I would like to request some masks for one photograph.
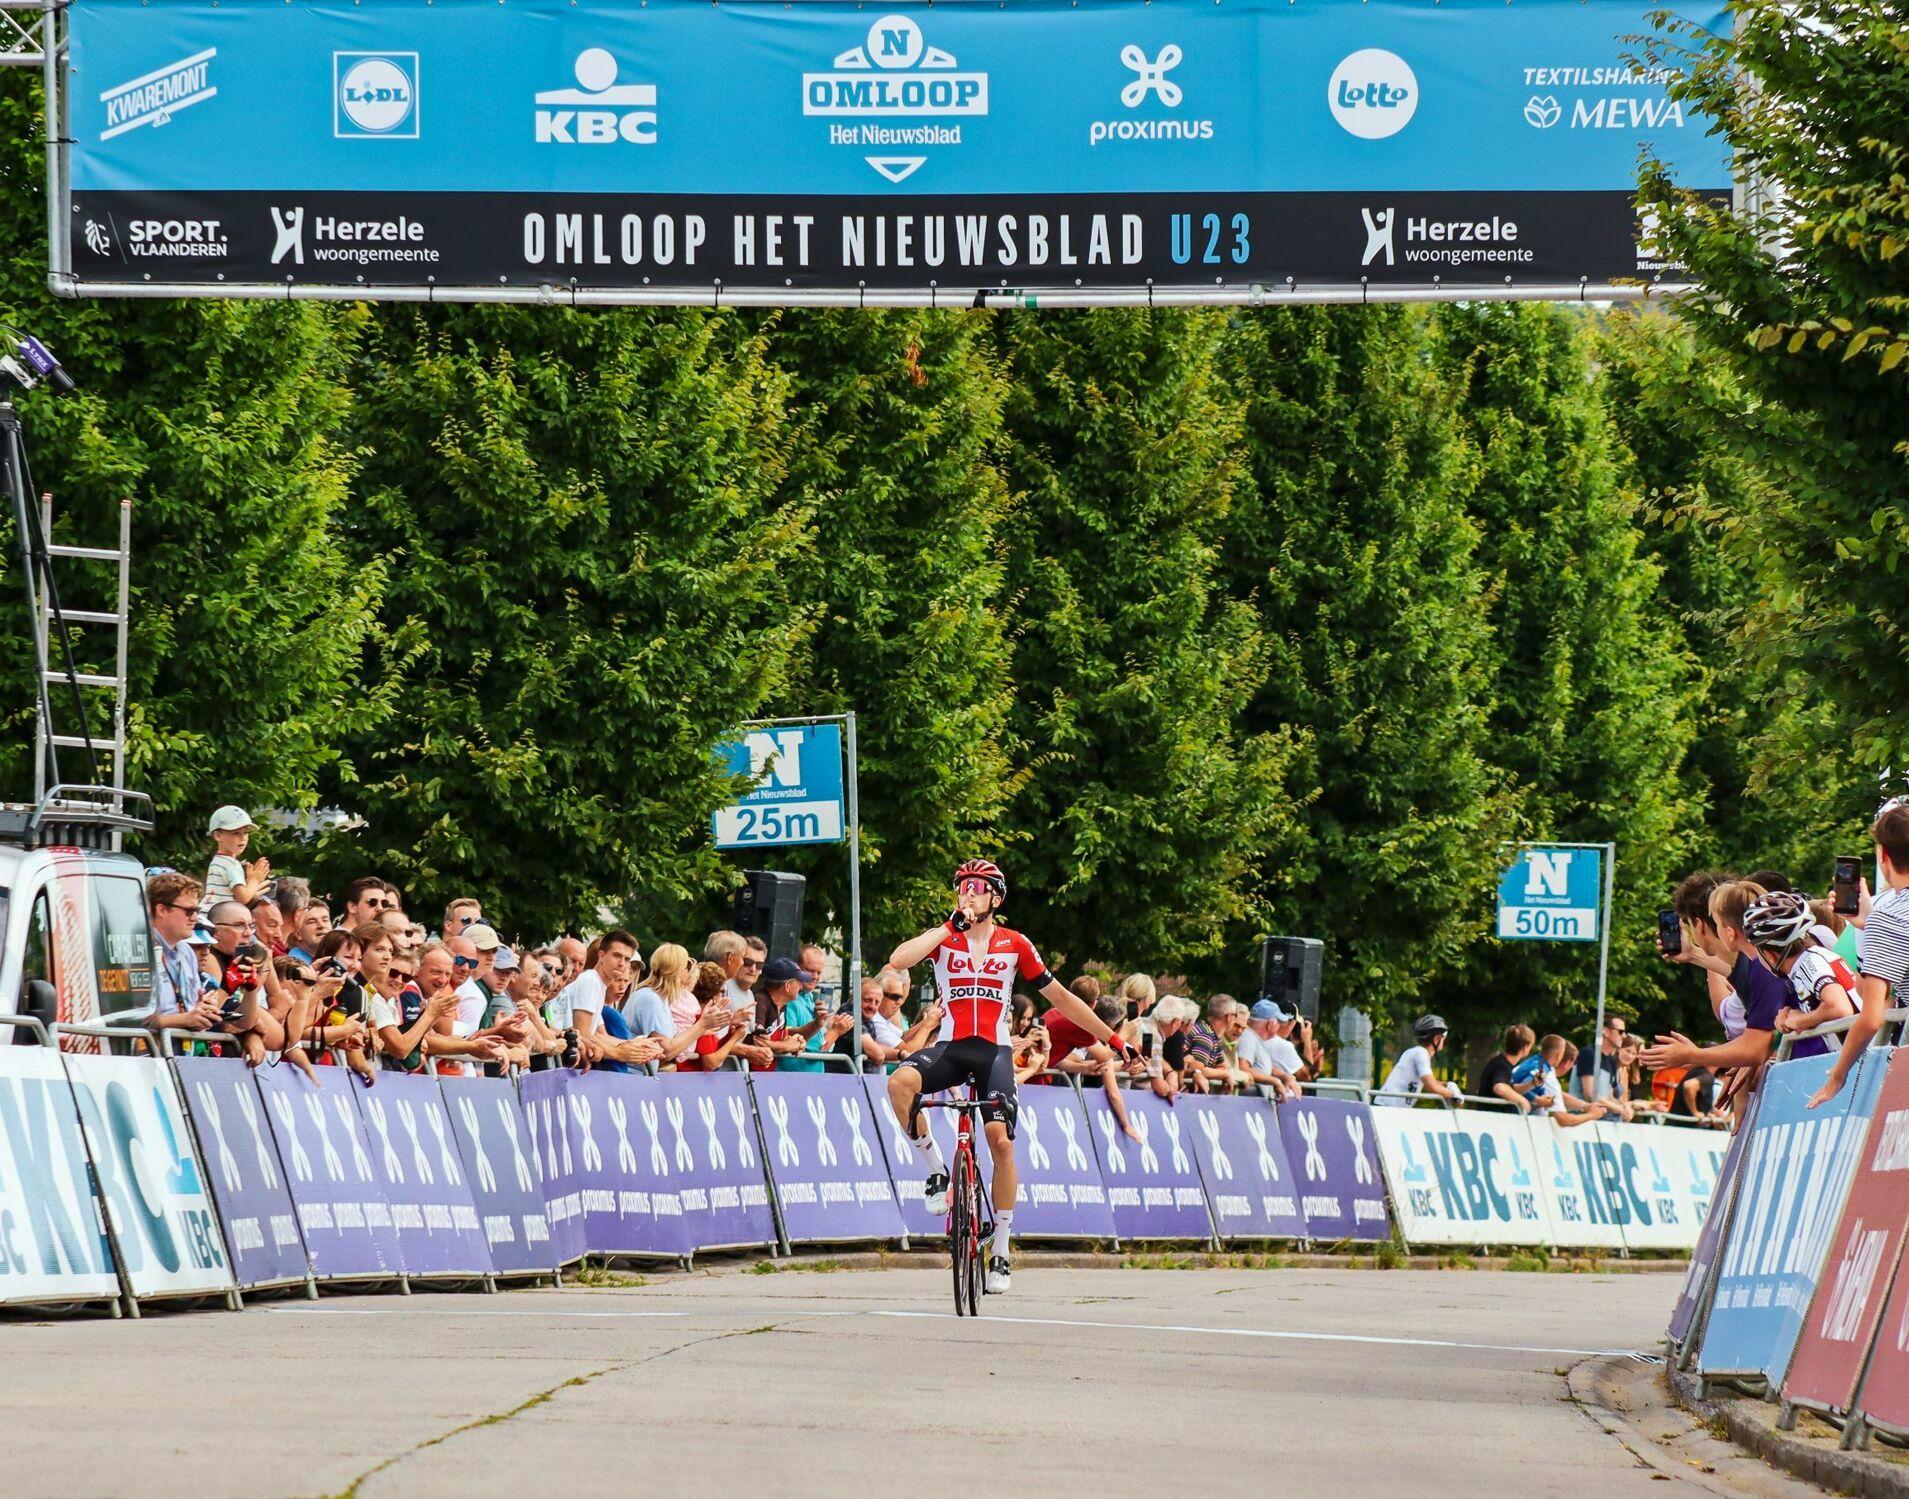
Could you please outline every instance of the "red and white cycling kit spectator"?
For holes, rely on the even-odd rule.
[[[970,934],[950,932],[934,953],[932,960],[943,1010],[939,1039],[945,1041],[979,1037],[1003,1046],[1010,1042],[1010,1003],[1017,980],[1037,988],[1047,983],[1050,977],[1034,947],[1022,933],[996,926],[989,938],[987,953],[978,958],[970,952]]]

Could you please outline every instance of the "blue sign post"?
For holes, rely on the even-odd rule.
[[[754,787],[733,804],[712,814],[712,838],[718,849],[755,849],[848,841],[850,848],[850,961],[846,990],[853,1021],[853,1057],[860,1068],[862,1026],[859,990],[862,972],[860,911],[859,820],[856,714],[751,721],[742,725],[740,738],[717,749],[717,756],[733,776],[749,776]]]
[[[1592,1093],[1595,1097],[1602,1060],[1602,1037],[1607,987],[1609,940],[1616,844],[1606,843],[1533,843],[1517,845],[1516,857],[1499,881],[1496,933],[1501,940],[1599,942],[1599,955],[1596,1026],[1593,1037]]]

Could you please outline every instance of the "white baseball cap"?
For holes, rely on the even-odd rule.
[[[211,816],[208,827],[208,832],[254,830],[255,826],[247,811],[241,807],[229,804],[220,807]]]

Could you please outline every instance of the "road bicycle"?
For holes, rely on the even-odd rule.
[[[992,1241],[994,1229],[990,1199],[982,1188],[975,1143],[974,1118],[988,1106],[982,1101],[970,1098],[922,1099],[919,1108],[945,1108],[955,1113],[957,1134],[955,1153],[951,1163],[948,1227],[956,1316],[978,1316],[980,1299],[984,1292],[984,1246]]]

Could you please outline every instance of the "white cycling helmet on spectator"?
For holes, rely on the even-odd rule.
[[[1743,934],[1756,947],[1786,954],[1810,941],[1814,918],[1804,897],[1788,891],[1772,891],[1757,898],[1744,910]]]

